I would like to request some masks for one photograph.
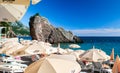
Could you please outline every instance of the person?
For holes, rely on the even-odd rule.
[[[46,56],[46,54],[42,53],[41,55],[40,53],[40,58],[42,58]]]
[[[86,66],[86,62],[88,61],[83,60],[83,62]]]
[[[17,60],[21,60],[21,57],[20,56],[16,56],[15,59]]]
[[[32,61],[36,61],[39,60],[40,56],[39,58],[39,55],[32,55],[31,57]]]

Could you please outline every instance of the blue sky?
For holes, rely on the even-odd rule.
[[[53,26],[58,27],[62,27],[73,32],[75,34],[81,36],[120,36],[120,0],[42,0],[41,2],[35,5],[30,5],[28,9],[28,10],[24,16],[21,21],[27,26],[29,26],[28,24],[30,16],[35,15],[33,14],[38,13],[42,16],[46,17]]]

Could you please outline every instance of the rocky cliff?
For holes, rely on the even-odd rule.
[[[52,43],[65,42],[81,42],[83,41],[76,36],[74,36],[72,32],[68,31],[66,31],[62,28],[56,28],[51,25],[46,18],[42,17],[38,15],[35,15],[31,17],[30,20],[29,24],[30,28],[30,35],[31,35],[33,40],[45,41],[48,42]]]

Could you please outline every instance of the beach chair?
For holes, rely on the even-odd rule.
[[[0,71],[3,73],[7,73],[5,72],[10,73],[11,73],[12,69],[10,68],[4,67],[0,67]]]
[[[99,62],[92,62],[93,66],[92,73],[95,73],[95,71],[101,73],[102,71],[102,64]]]
[[[84,72],[85,73],[89,73],[87,72],[91,73],[93,66],[91,64],[87,65],[84,64],[81,60],[77,60],[77,61],[81,67],[81,69],[82,69],[80,73]]]
[[[85,67],[85,65],[82,61],[78,60],[75,60],[78,62],[82,69],[86,68]]]

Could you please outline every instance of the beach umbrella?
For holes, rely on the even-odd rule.
[[[66,52],[69,53],[70,53],[74,51],[74,50],[68,48],[64,50],[68,51]]]
[[[77,44],[70,44],[69,47],[72,48],[82,48]]]
[[[30,0],[0,0],[0,21],[3,21],[14,22],[21,19],[27,10],[30,3]]]
[[[45,46],[44,44],[40,43],[34,43],[30,45],[25,45],[27,46],[21,49],[16,50],[13,54],[15,56],[20,55],[18,56],[30,55],[41,54],[45,53],[43,54],[50,54],[58,51],[57,50],[57,49],[50,46]]]
[[[30,4],[30,0],[0,0],[0,21],[4,21],[13,22],[20,20],[26,12]],[[32,4],[36,4],[41,1],[39,0],[32,0]]]
[[[120,73],[120,62],[119,60],[118,67],[118,73]]]
[[[33,5],[38,3],[42,0],[32,0],[32,3]]]
[[[79,56],[85,52],[84,50],[74,50],[76,51],[69,49],[67,49],[67,53],[65,54],[70,55],[72,55],[76,57],[76,59],[79,59]],[[66,50],[66,49],[65,48],[65,50]]]
[[[112,52],[110,56],[110,60],[114,60],[114,49],[113,47]]]
[[[13,40],[8,40],[2,44],[2,48],[0,49],[0,53],[2,53],[6,51],[12,47],[19,44],[19,43],[14,40],[16,39],[11,39]],[[13,44],[13,42],[14,42],[14,43]]]
[[[119,57],[117,54],[116,61],[114,63],[112,70],[113,73],[118,73],[118,66],[120,62]]]
[[[3,43],[2,46],[3,47],[10,46],[18,44],[18,42],[16,41],[7,41]],[[13,42],[15,43],[10,43]]]
[[[25,49],[25,53],[30,54],[38,54],[45,53],[46,52],[45,48],[40,45],[36,43],[35,43],[31,45],[29,45],[29,47]]]
[[[48,54],[55,53],[59,53],[57,54],[62,53],[60,54],[64,53],[67,53],[67,51],[61,48],[60,49],[60,44],[59,42],[58,47],[53,47],[48,44],[49,43],[42,42],[38,42],[39,46],[43,47],[44,48],[46,52],[44,52]]]
[[[54,48],[50,46],[48,46],[43,42],[37,42],[39,43],[34,43],[31,45],[29,45],[29,47],[25,49],[25,53],[30,54],[42,54],[43,53],[48,54],[53,53],[57,51],[57,49]],[[54,51],[55,49],[56,51]]]
[[[13,53],[17,50],[23,48],[24,46],[20,44],[18,44],[14,46],[7,50],[6,51],[6,55],[12,55],[12,53]]]
[[[106,53],[101,50],[97,49],[91,49],[87,51],[81,55],[80,56],[81,61],[82,60],[91,61],[96,61],[94,62],[100,61],[104,61],[109,59],[109,57],[105,54]]]
[[[79,73],[81,69],[80,65],[76,62],[76,58],[74,56],[68,55],[52,55],[47,57],[46,57],[39,60],[33,63],[26,68],[24,73]]]
[[[5,46],[4,46],[0,49],[0,53],[4,53],[10,49],[12,47],[17,45],[19,43],[15,43],[13,44],[8,44]]]
[[[119,60],[118,67],[118,73],[120,73],[120,62]]]
[[[70,55],[74,55],[77,59],[81,59],[78,57],[86,51],[82,50],[76,50],[72,52],[71,51]]]
[[[14,56],[30,56],[30,54],[26,54],[25,51],[25,49],[29,47],[29,45],[28,45],[26,46],[25,46],[21,48],[14,51],[11,55]]]

